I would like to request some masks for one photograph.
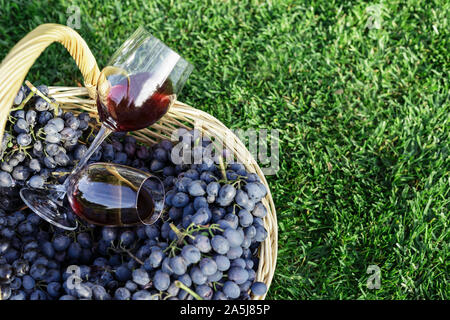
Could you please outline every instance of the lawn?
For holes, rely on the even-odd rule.
[[[446,0],[388,1],[379,2],[318,0],[306,1],[157,1],[139,0],[94,1],[78,0],[81,27],[78,31],[89,45],[100,66],[104,66],[112,52],[141,24],[196,65],[195,70],[185,87],[180,100],[212,114],[231,128],[258,128],[277,129],[280,134],[280,171],[268,179],[277,209],[279,228],[279,252],[276,272],[267,298],[274,299],[449,299],[449,190],[450,172],[449,29],[450,5]],[[66,11],[72,1],[22,1],[0,0],[0,59],[28,32],[40,24],[50,22],[65,24],[71,14]],[[75,86],[82,77],[64,47],[55,44],[43,53],[26,77],[32,82]],[[380,267],[381,284],[379,289],[369,289],[367,269],[372,265]]]

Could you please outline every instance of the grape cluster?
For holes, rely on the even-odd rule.
[[[17,189],[25,185],[36,188],[42,187],[50,178],[55,169],[60,172],[69,172],[75,163],[86,150],[86,146],[80,143],[89,134],[88,129],[91,120],[88,113],[81,113],[76,116],[71,112],[63,113],[61,109],[56,109],[52,98],[48,97],[48,89],[44,84],[35,88],[39,91],[39,95],[35,94],[27,86],[22,86],[14,101],[13,109],[6,126],[0,149],[0,193],[6,196],[4,190]],[[2,204],[0,208],[11,209],[11,205]]]
[[[132,166],[159,176],[163,181],[166,190],[165,209],[159,220],[154,225],[116,228],[96,226],[80,221],[80,227],[74,231],[66,231],[53,227],[28,210],[10,211],[0,209],[0,299],[23,300],[64,300],[87,299],[99,300],[212,299],[250,299],[250,295],[264,295],[267,289],[265,283],[256,281],[256,273],[259,264],[258,249],[268,235],[262,220],[268,213],[261,201],[267,194],[266,188],[257,175],[249,172],[239,163],[223,163],[222,156],[228,152],[212,157],[203,157],[200,163],[191,164],[175,162],[172,150],[178,145],[189,146],[191,160],[204,153],[212,143],[208,138],[201,136],[199,131],[178,129],[179,141],[164,140],[150,147],[140,144],[133,136],[120,133],[115,133],[101,145],[90,161],[103,161]],[[67,140],[64,131],[70,128],[76,132],[83,129],[72,124],[75,120],[89,122],[88,118],[61,113],[58,117],[52,116],[42,123],[37,122],[33,128],[35,133],[42,129],[45,135],[31,141],[41,141],[43,149],[54,144],[64,150],[69,160],[64,166],[55,160],[55,155],[35,154],[33,149],[32,154],[41,166],[40,175],[43,169],[50,173],[70,171],[70,167],[82,156],[95,133],[87,135],[75,133],[76,141]],[[48,155],[57,163],[52,167],[47,167],[44,160]],[[19,133],[13,131],[10,139],[15,147]],[[15,183],[30,183],[30,179],[19,180],[11,176]],[[27,157],[30,149],[19,149]],[[48,110],[36,111],[38,118]],[[13,148],[10,144],[6,149],[6,155]],[[33,109],[43,108],[39,103]]]

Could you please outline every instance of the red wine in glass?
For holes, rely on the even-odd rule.
[[[150,126],[161,118],[168,110],[175,98],[171,81],[167,78],[161,85],[156,76],[149,72],[140,72],[127,77],[123,76],[121,80],[115,85],[111,87],[106,99],[97,98],[97,107],[101,121],[114,131],[135,131]]]
[[[142,223],[149,223],[158,217],[163,206],[163,200],[164,188],[161,182],[155,177],[133,168],[123,166],[104,163],[95,163],[86,167],[76,178],[72,180],[69,189],[68,199],[73,211],[80,217],[89,222],[94,224],[106,226],[130,226]]]

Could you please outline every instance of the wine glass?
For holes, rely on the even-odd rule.
[[[164,207],[164,186],[159,178],[141,170],[123,165],[99,162],[87,165],[75,174],[71,175],[68,180],[67,192],[68,200],[72,209],[75,214],[90,223],[105,226],[130,226],[138,224],[152,224],[158,219]],[[46,190],[40,190],[25,188],[21,190],[21,194],[26,200],[27,205],[40,211],[44,219],[51,223],[55,221],[62,225],[67,225],[66,221],[76,222],[69,217],[65,216],[64,212],[59,212],[60,206],[53,207],[54,200],[42,201],[42,197],[46,195]],[[51,216],[53,220],[48,220]]]
[[[97,87],[97,108],[102,125],[96,137],[85,154],[62,185],[49,185],[46,189],[38,191],[29,187],[22,189],[20,193],[23,200],[34,212],[49,222],[63,229],[73,230],[78,226],[68,218],[68,213],[62,202],[69,190],[69,186],[74,177],[78,177],[90,158],[106,138],[113,132],[125,132],[137,130],[150,126],[163,117],[175,100],[193,69],[192,65],[158,39],[157,39],[140,26],[123,44],[111,58],[108,64],[100,74]]]

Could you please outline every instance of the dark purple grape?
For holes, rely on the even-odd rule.
[[[212,259],[207,257],[205,258],[204,258],[200,261],[199,266],[203,274],[207,276],[210,276],[217,272],[217,265],[215,261]]]
[[[26,112],[25,119],[30,126],[34,126],[36,122],[37,115],[36,111],[32,110],[29,110]]]
[[[159,248],[158,247],[154,247],[151,251],[151,252],[147,260],[148,260],[148,264],[153,268],[158,268],[161,264],[162,262],[165,258],[166,257],[164,252]]]
[[[245,209],[241,209],[238,214],[239,220],[239,224],[243,227],[247,227],[251,226],[253,222],[253,218],[252,214]]]
[[[196,287],[195,291],[202,299],[207,300],[211,300],[213,296],[214,293],[212,288],[207,285],[200,285]]]
[[[12,173],[13,169],[14,169],[12,165],[7,162],[2,162],[0,167],[1,169],[2,170],[9,173]]]
[[[78,129],[82,131],[84,131],[89,128],[89,123],[83,120],[80,120],[79,123]]]
[[[254,295],[259,296],[263,296],[267,291],[267,287],[265,283],[261,282],[256,282],[251,285],[251,290]]]
[[[49,156],[46,156],[44,159],[44,164],[47,168],[52,169],[56,168],[57,164],[53,157]]]
[[[207,236],[201,234],[196,236],[193,242],[194,246],[200,250],[200,252],[205,253],[207,253],[211,251],[211,247],[210,240]]]
[[[186,206],[189,202],[189,198],[187,194],[183,192],[178,192],[172,197],[171,202],[174,207],[180,208]]]
[[[255,206],[254,210],[252,212],[253,216],[261,218],[264,218],[267,214],[267,210],[265,206],[260,202],[258,202]]]
[[[61,140],[66,141],[66,142],[69,141],[77,140],[77,132],[71,128],[69,127],[64,127],[60,132]],[[49,124],[51,121],[50,119]]]
[[[232,260],[236,259],[242,256],[243,252],[243,248],[240,246],[236,246],[238,247],[230,247],[230,249],[227,253],[227,259],[228,257],[231,261]]]
[[[27,180],[30,174],[30,169],[24,166],[20,165],[15,167],[12,173],[12,177],[16,180],[23,181]]]
[[[0,171],[0,187],[5,187],[7,188],[12,187],[15,185],[15,181],[11,175],[10,173],[4,171]]]
[[[120,245],[125,246],[123,247],[128,247],[132,245],[136,239],[135,233],[134,232],[130,230],[126,230],[120,234],[119,241]]]
[[[182,250],[181,254],[182,256],[185,260],[186,261],[191,264],[196,264],[199,260],[200,262],[201,254],[200,250],[196,247],[192,245],[185,245]]]
[[[39,111],[38,122],[40,125],[45,125],[52,117],[52,116],[51,112],[47,111],[42,111],[44,112],[40,112]]]
[[[183,257],[181,256],[176,256],[172,258],[171,257],[169,264],[175,275],[182,275],[186,273],[187,267],[187,263]]]
[[[73,116],[66,119],[65,124],[68,127],[74,130],[78,130],[78,129],[80,125],[80,120],[77,118]]]
[[[51,134],[47,134],[45,140],[46,142],[51,143],[59,143],[61,140],[61,134],[57,133],[53,133]]]
[[[267,238],[268,234],[264,227],[260,225],[258,225],[254,228],[256,228],[256,233],[255,238],[257,242],[263,242]]]
[[[163,148],[165,150],[170,152],[172,150],[173,146],[172,142],[170,140],[164,139],[165,140],[161,140],[159,144],[161,148]]]
[[[14,130],[17,134],[24,133],[28,133],[29,131],[29,125],[24,118],[19,118],[14,125]]]
[[[43,85],[39,85],[35,88],[39,91],[43,94],[43,95],[48,96],[49,92],[49,88],[45,85],[41,84]]]
[[[111,161],[115,158],[115,154],[113,145],[107,143],[102,146],[103,154],[103,159],[107,161]]]
[[[59,297],[61,288],[61,284],[58,282],[49,282],[47,286],[47,291],[48,295],[54,298],[55,298]]]
[[[48,123],[49,124],[54,125],[57,131],[57,132],[61,132],[65,127],[65,123],[63,119],[59,117],[55,117],[55,118],[49,120]]]
[[[123,287],[116,289],[114,296],[114,299],[117,300],[130,300],[131,298],[131,294],[129,290],[126,288]]]
[[[209,206],[207,200],[205,197],[197,197],[194,199],[193,206],[195,210],[199,210],[201,208],[207,208],[208,210]]]
[[[117,237],[117,229],[112,227],[106,227],[102,228],[102,239],[107,242],[113,242]]]
[[[217,197],[219,192],[220,187],[219,183],[213,181],[208,184],[206,190],[207,194],[211,196]]]
[[[184,177],[187,177],[193,180],[197,180],[199,179],[199,175],[198,171],[197,171],[194,169],[190,169],[185,172],[184,173]]]
[[[246,270],[246,269],[239,267],[231,267],[228,271],[228,279],[234,281],[237,285],[242,284],[248,280],[248,273]]]
[[[25,97],[25,91],[22,85],[14,99],[13,104],[14,105],[16,106],[21,104]]]
[[[128,159],[128,158],[126,153],[122,152],[118,152],[115,154],[114,163],[125,165]]]
[[[200,180],[193,180],[188,186],[188,188],[187,188],[190,195],[195,197],[202,196],[206,193],[205,191],[205,187],[206,187],[204,182]]]
[[[155,172],[163,169],[165,165],[165,163],[160,161],[156,159],[153,159],[151,162],[150,166],[150,170]]]
[[[50,143],[45,146],[45,151],[48,155],[48,156],[52,157],[56,155],[61,149],[61,147],[57,144]]]
[[[73,154],[74,160],[81,160],[85,155],[88,149],[85,145],[79,145],[74,149]],[[104,159],[107,160],[113,160],[111,159]]]
[[[150,157],[150,153],[147,147],[143,146],[138,146],[136,153],[136,155],[139,159],[144,160],[148,160]]]
[[[236,247],[241,245],[243,241],[243,234],[236,230],[231,228],[224,229],[223,236],[228,240],[230,247]]]
[[[231,299],[235,299],[239,298],[241,292],[239,286],[233,281],[226,281],[224,284],[222,289],[225,296]]]
[[[42,176],[38,175],[36,175],[32,177],[27,181],[28,185],[32,188],[43,188],[44,186],[45,181]]]
[[[55,250],[58,251],[63,251],[67,250],[70,245],[71,241],[70,238],[65,235],[61,234],[59,235],[58,235],[53,239],[52,244]]]
[[[54,157],[54,159],[57,164],[57,165],[65,167],[66,166],[70,163],[70,159],[68,155],[64,152],[63,151],[59,151]]]
[[[217,254],[219,255],[214,255],[214,261],[216,262],[217,268],[220,271],[227,271],[230,267],[230,261],[226,256]]]
[[[136,292],[135,292],[132,297],[132,300],[156,300],[155,295],[152,295],[149,291],[145,290],[141,290]]]
[[[181,216],[182,218],[183,210],[181,208],[173,207],[169,210],[169,216],[173,221],[180,219]]]
[[[132,277],[132,273],[130,269],[126,266],[124,265],[120,265],[115,271],[115,276],[118,281],[125,282],[131,279]]]
[[[133,143],[127,142],[129,143],[125,143],[124,148],[125,153],[130,157],[133,157],[136,151],[136,145]]]
[[[24,289],[28,290],[32,290],[35,286],[36,282],[35,281],[30,275],[24,275],[22,279],[22,285]]]
[[[20,119],[25,119],[25,110],[21,109],[23,110],[18,110],[12,113],[14,114],[12,114],[15,118]]]
[[[162,148],[156,148],[153,153],[153,158],[163,163],[165,163],[168,159],[168,155],[166,150]]]
[[[39,111],[45,111],[49,109],[49,105],[48,102],[41,97],[36,97],[34,105],[36,110]]]
[[[209,209],[204,207],[201,207],[192,217],[192,223],[194,223],[196,225],[204,225],[208,224],[211,219],[212,215]]]
[[[144,286],[150,282],[150,279],[148,274],[144,269],[140,268],[135,270],[132,272],[132,278],[135,283],[139,285]]]
[[[203,274],[203,273],[199,267],[195,266],[191,268],[190,272],[190,276],[194,284],[199,285],[205,284],[207,280],[207,276]]]
[[[41,170],[41,165],[38,159],[31,159],[28,165],[30,169],[34,171],[35,172],[40,172]]]
[[[68,251],[68,258],[73,260],[77,260],[80,258],[82,251],[82,249],[79,243],[75,242],[72,242],[69,247],[67,253]]]
[[[216,235],[211,239],[211,243],[213,250],[220,254],[225,254],[229,251],[230,245],[227,239],[224,237],[220,235]]]
[[[262,183],[258,182],[250,182],[252,183],[247,183],[244,187],[244,189],[247,193],[250,200],[254,201],[255,203],[261,201],[262,198],[266,196],[267,192],[266,188]]]
[[[221,187],[218,195],[216,199],[216,201],[219,205],[223,206],[227,206],[231,204],[236,194],[236,190],[233,186],[229,184],[226,184]]]
[[[187,177],[182,177],[176,180],[178,181],[175,182],[175,186],[178,191],[181,192],[188,192],[188,186],[192,183],[192,179],[191,179]]]
[[[89,113],[85,112],[83,112],[78,115],[78,119],[81,121],[84,121],[89,122],[91,118],[90,117]]]
[[[215,291],[212,299],[215,300],[228,300],[227,296],[223,293],[223,291],[218,290],[220,291]]]

